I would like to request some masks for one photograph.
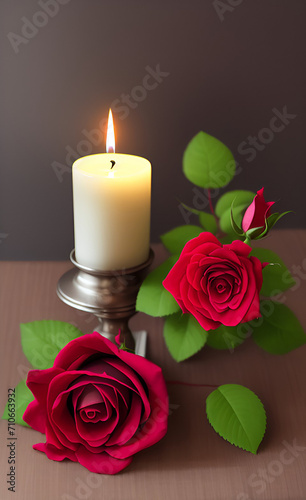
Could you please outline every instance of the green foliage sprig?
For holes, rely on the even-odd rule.
[[[262,305],[262,317],[249,323],[240,324],[235,327],[221,326],[215,330],[207,332],[189,313],[182,314],[180,307],[170,293],[163,287],[162,282],[179,257],[184,246],[189,240],[198,236],[202,231],[208,231],[217,236],[223,244],[239,239],[247,243],[265,237],[277,221],[287,213],[273,213],[266,218],[265,226],[252,228],[244,233],[242,226],[244,212],[254,199],[256,193],[248,190],[235,190],[226,192],[219,197],[214,208],[212,203],[210,190],[227,186],[235,175],[236,165],[232,153],[222,142],[206,133],[200,131],[188,144],[183,156],[183,172],[188,180],[195,185],[207,189],[211,213],[197,210],[182,203],[183,210],[198,216],[198,225],[188,224],[174,228],[161,236],[161,241],[171,255],[163,264],[152,271],[142,284],[137,298],[136,309],[155,317],[165,317],[164,330],[165,342],[172,357],[179,362],[191,357],[206,345],[216,349],[227,349],[231,351],[244,342],[247,337],[251,336],[257,345],[272,354],[284,354],[306,343],[306,337],[301,325],[291,310],[285,305],[276,301],[276,296],[294,286],[295,281],[285,264],[275,252],[261,248],[253,248],[251,255],[255,256],[263,263],[270,263],[263,270],[263,282],[261,294],[264,301]]]

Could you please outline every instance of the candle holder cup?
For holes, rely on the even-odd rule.
[[[150,249],[149,257],[144,263],[132,268],[110,271],[99,271],[83,266],[76,261],[74,249],[70,255],[70,259],[74,267],[63,275],[58,282],[57,293],[60,299],[65,303],[74,308],[91,313],[97,317],[98,321],[98,326],[94,329],[116,344],[115,338],[118,334],[120,329],[120,343],[124,343],[128,349],[135,350],[135,342],[128,325],[129,320],[136,312],[135,308],[137,295],[141,284],[143,281],[153,260],[154,256],[153,250]]]

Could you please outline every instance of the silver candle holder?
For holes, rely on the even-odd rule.
[[[118,334],[120,329],[120,342],[125,344],[128,349],[135,350],[135,341],[128,325],[129,320],[136,312],[135,308],[137,295],[141,284],[143,281],[154,258],[154,253],[151,248],[147,262],[132,268],[110,271],[100,271],[86,267],[78,263],[75,258],[75,252],[73,249],[70,255],[70,259],[74,267],[63,275],[58,282],[57,289],[57,293],[59,297],[63,302],[72,307],[92,314],[96,316],[98,320],[98,326],[94,329],[110,340],[115,343],[115,338]]]

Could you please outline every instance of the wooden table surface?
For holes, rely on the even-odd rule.
[[[250,338],[232,353],[206,348],[189,360],[178,364],[170,357],[162,337],[162,320],[138,314],[131,321],[132,330],[146,329],[149,334],[147,357],[161,366],[166,379],[197,383],[219,385],[226,383],[242,384],[254,391],[264,403],[267,414],[267,431],[257,455],[246,452],[229,444],[217,435],[210,426],[205,415],[205,400],[212,389],[204,387],[190,387],[169,384],[170,410],[168,434],[160,443],[136,455],[131,465],[117,476],[94,475],[77,463],[48,461],[46,455],[32,449],[33,444],[44,440],[39,433],[29,428],[17,426],[16,493],[8,492],[6,483],[8,470],[7,421],[1,421],[1,476],[0,499],[53,500],[97,499],[118,500],[200,499],[215,500],[247,500],[251,499],[274,500],[306,500],[306,345],[284,356],[271,355],[259,349]],[[94,317],[72,309],[58,299],[55,292],[58,279],[72,265],[68,262],[1,262],[0,266],[1,378],[1,414],[5,405],[8,389],[15,386],[27,373],[29,364],[21,350],[19,324],[35,320],[52,319],[67,321],[76,324],[84,332],[91,332],[95,325]],[[292,308],[306,330],[306,230],[285,230],[275,232],[261,245],[278,252],[296,278],[298,285],[294,291],[290,290],[285,294],[285,303]],[[156,266],[167,256],[161,246],[156,246]]]

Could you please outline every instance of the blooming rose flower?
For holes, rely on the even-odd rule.
[[[44,370],[33,370],[28,373],[27,384],[36,399],[29,404],[23,418],[30,426],[46,435],[46,443],[34,444],[33,449],[45,452],[49,459],[60,461],[66,458],[78,462],[93,472],[108,474],[115,474],[130,464],[135,453],[156,443],[167,433],[168,397],[164,379],[160,368],[143,357],[121,350],[98,333],[94,332],[75,339],[66,345],[57,356],[52,368]]]
[[[222,324],[228,326],[235,326],[242,322],[249,321],[260,316],[259,303],[259,294],[262,284],[262,272],[263,264],[255,257],[248,257],[251,250],[250,246],[240,241],[234,241],[228,245],[222,245],[216,237],[208,232],[204,232],[188,242],[183,249],[179,259],[173,267],[163,282],[164,287],[173,295],[184,313],[191,313],[205,330],[215,329]]]
[[[271,211],[271,207],[275,202],[266,202],[264,198],[264,187],[258,191],[251,204],[246,210],[242,222],[242,228],[244,232],[245,232],[252,228],[261,227],[265,228],[266,220],[269,216]]]

